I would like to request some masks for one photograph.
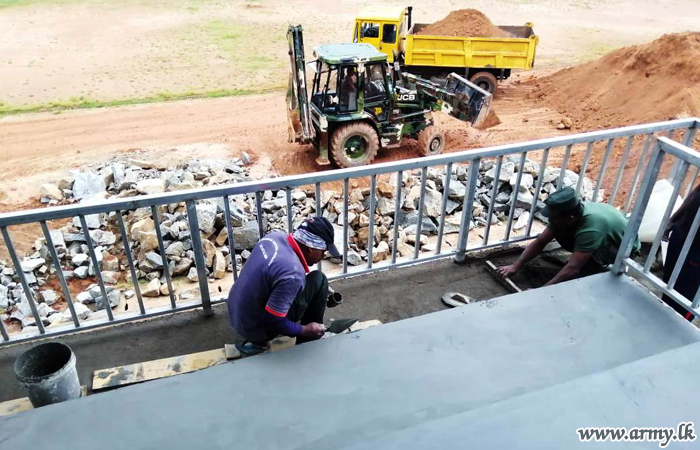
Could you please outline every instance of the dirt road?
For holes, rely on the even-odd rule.
[[[117,154],[139,152],[139,158],[177,162],[192,157],[232,158],[245,151],[255,159],[254,174],[261,177],[271,173],[290,174],[324,170],[315,164],[315,154],[311,146],[301,146],[287,142],[284,96],[279,94],[190,101],[51,114],[47,113],[6,118],[0,121],[0,156],[6,167],[0,174],[0,201],[2,209],[7,210],[34,204],[37,194],[36,185],[57,180],[71,169],[108,159]],[[554,135],[558,131],[549,123],[558,117],[557,113],[524,105],[528,88],[512,84],[505,86],[493,105],[503,123],[485,131],[477,131],[454,119],[442,117],[438,119],[447,131],[447,152]],[[416,156],[416,149],[410,143],[404,148],[384,151],[379,154],[377,162],[401,159]]]

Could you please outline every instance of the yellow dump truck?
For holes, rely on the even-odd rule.
[[[534,33],[532,23],[527,23],[523,26],[498,26],[512,37],[479,37],[435,36],[418,34],[427,24],[412,23],[412,7],[373,7],[363,10],[356,19],[353,36],[353,43],[369,43],[388,56],[390,63],[396,60],[408,72],[438,82],[452,72],[462,75],[483,89],[495,93],[497,81],[509,78],[513,69],[530,70],[534,65],[538,38]]]

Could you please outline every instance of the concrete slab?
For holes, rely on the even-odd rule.
[[[442,421],[449,420],[454,433],[442,442],[453,447],[471,446],[456,424],[469,425],[460,417],[570,382],[572,399],[597,396],[600,403],[610,402],[610,413],[620,414],[620,426],[625,426],[634,416],[625,413],[625,377],[634,375],[637,370],[625,371],[619,367],[699,342],[700,333],[630,279],[603,274],[393,323],[296,347],[282,352],[253,357],[194,373],[117,390],[0,419],[0,442],[8,448],[84,449],[102,447],[117,449],[150,448],[189,449],[204,446],[215,448],[370,448],[395,447],[388,436],[408,436],[419,428],[422,441],[406,439],[400,448],[436,447],[445,431]],[[549,425],[521,409],[513,416],[493,414],[486,425],[499,432],[497,447],[527,448],[530,424],[541,431]],[[590,411],[568,414],[569,421],[600,416],[593,401],[575,404],[545,395],[532,397],[534,412],[553,411],[552,416],[571,426],[555,413],[584,407]],[[663,409],[645,412],[641,426],[669,426]],[[679,385],[661,383],[654,401],[679,398]],[[671,356],[641,367],[662,377]],[[578,381],[591,376],[603,376],[601,384]],[[615,414],[604,423],[617,423]],[[588,421],[575,426],[595,426]],[[565,436],[565,429],[554,436]]]

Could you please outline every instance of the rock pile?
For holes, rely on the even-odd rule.
[[[458,233],[466,190],[468,165],[454,164],[450,175],[449,190],[444,188],[445,175],[442,169],[428,168],[420,238],[416,239],[421,181],[421,170],[406,174],[401,185],[401,204],[396,217],[396,177],[380,178],[377,184],[373,242],[369,243],[369,224],[370,188],[356,187],[350,190],[347,215],[348,225],[348,265],[361,265],[369,258],[368,245],[372,246],[372,261],[378,262],[391,257],[394,226],[398,228],[397,253],[401,256],[413,255],[417,244],[422,252],[434,250],[427,244],[429,236],[437,234],[443,198],[447,195],[444,235]],[[243,161],[189,161],[175,168],[159,167],[140,160],[115,161],[91,170],[76,173],[56,185],[64,201],[90,202],[109,197],[120,198],[243,181],[249,178]],[[93,284],[73,298],[81,318],[133,296],[135,292],[119,288],[132,280],[115,212],[86,217],[87,231],[77,218],[71,224],[50,233],[67,281],[93,279],[99,271],[107,287],[107,298],[103,299],[99,285]],[[198,281],[192,238],[185,203],[176,203],[157,207],[160,223],[159,230],[164,242],[164,255],[160,251],[155,224],[149,207],[125,212],[123,217],[141,291],[144,297],[156,297],[169,294],[164,272],[194,282]],[[507,220],[520,169],[518,157],[505,157],[497,181],[495,161],[483,161],[480,168],[470,227],[486,226],[489,205],[494,202],[492,223],[497,224]],[[197,202],[197,215],[208,279],[223,279],[232,269],[224,202],[222,198]],[[62,293],[46,288],[47,281],[55,272],[48,247],[42,237],[35,242],[35,252],[22,260],[22,269],[34,294],[41,319],[48,325],[59,321],[71,321],[70,311],[59,312]],[[306,217],[316,214],[316,201],[313,190],[293,189],[291,211],[287,211],[285,190],[265,191],[262,200],[263,232],[286,228],[287,214],[291,214],[294,228]],[[537,162],[527,159],[524,165],[514,212],[514,231],[526,227],[533,201],[537,212],[543,206],[542,200],[553,191],[561,169],[546,167],[540,192],[535,192],[540,168]],[[259,236],[254,193],[229,198],[229,205],[236,264],[239,269],[247,259]],[[27,327],[35,322],[14,268],[0,260],[0,312],[5,320],[16,319]],[[320,198],[321,214],[334,224],[336,246],[342,250],[344,212],[342,192],[323,190]],[[94,244],[98,267],[91,262],[85,237],[86,230]],[[566,170],[562,184],[576,187],[578,174]],[[584,178],[582,192],[584,198],[591,199],[594,184]],[[177,300],[191,300],[195,295],[192,289],[178,294]],[[42,190],[43,202],[53,190],[47,187]],[[498,184],[496,197],[492,200],[493,182]],[[47,202],[59,202],[56,197]]]

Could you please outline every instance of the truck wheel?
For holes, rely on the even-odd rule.
[[[378,135],[372,126],[364,122],[357,122],[340,126],[333,134],[330,144],[330,149],[334,162],[341,168],[346,168],[359,166],[371,163],[378,151],[379,145]]]
[[[492,94],[494,94],[496,90],[497,85],[497,81],[496,77],[492,74],[488,72],[478,72],[471,77],[470,81],[475,84],[482,89],[487,91]]]
[[[444,148],[445,140],[445,135],[434,126],[429,126],[429,127],[420,132],[418,141],[419,145],[419,153],[423,156],[431,156],[441,154]]]

